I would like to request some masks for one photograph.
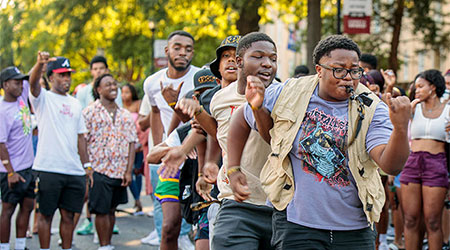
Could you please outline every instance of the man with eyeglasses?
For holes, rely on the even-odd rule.
[[[363,71],[358,64],[361,53],[356,43],[344,36],[336,35],[326,38],[318,43],[313,54],[317,75],[288,80],[285,84],[274,84],[266,89],[257,78],[247,83],[246,96],[248,103],[243,112],[239,113],[233,118],[228,138],[246,138],[249,127],[258,131],[265,140],[270,142],[272,151],[260,175],[262,186],[274,208],[273,215],[273,235],[272,242],[277,249],[374,249],[376,234],[373,229],[373,223],[378,221],[385,198],[378,171],[378,165],[387,173],[395,175],[400,172],[409,154],[407,130],[411,107],[408,99],[402,97],[394,99],[388,97],[387,105],[382,102],[363,85],[359,83]],[[228,142],[229,162],[233,162],[241,156],[243,141],[235,139]]]

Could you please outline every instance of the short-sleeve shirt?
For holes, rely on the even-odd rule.
[[[33,166],[33,170],[80,176],[85,175],[85,171],[82,165],[78,152],[78,135],[83,134],[87,132],[81,106],[77,99],[69,95],[61,95],[41,88],[39,96],[35,98],[31,93],[29,97],[35,112],[39,129],[37,151]]]
[[[31,113],[28,104],[29,82],[24,80],[23,83],[23,90],[21,96],[19,96],[15,102],[7,102],[3,100],[0,101],[0,143],[5,143],[10,159],[10,163],[15,171],[19,171],[31,167],[33,163],[34,158],[32,142],[32,130]],[[0,172],[7,172],[1,161],[0,163]]]
[[[112,118],[104,106],[97,100],[91,105],[90,105],[83,110],[83,115],[85,119],[88,132],[86,136],[88,152],[94,171],[105,175],[109,177],[118,179],[123,178],[125,172],[128,164],[129,154],[129,144],[137,141],[137,133],[135,124],[130,112],[122,108],[118,108],[116,112],[114,123]]]
[[[188,92],[194,88],[193,77],[199,68],[191,65],[188,72],[182,77],[177,79],[172,79],[167,76],[167,68],[162,69],[147,78],[144,82],[144,93],[148,96],[151,106],[157,107],[160,111],[161,120],[163,125],[164,131],[166,135],[169,128],[173,113],[173,110],[168,104],[163,97],[161,93],[161,89],[160,82],[165,87],[171,85],[176,89],[183,81],[183,85],[181,88],[178,100],[182,99]]]
[[[348,166],[348,157],[345,145],[347,140],[348,118],[348,101],[332,102],[324,100],[318,96],[318,86],[311,98],[303,121],[294,141],[292,149],[289,154],[293,168],[295,187],[294,199],[287,205],[287,221],[308,227],[327,230],[354,230],[364,228],[368,226],[367,220],[363,210],[363,206],[359,199],[355,181]],[[366,149],[369,153],[374,147],[387,143],[392,132],[392,125],[389,118],[388,107],[381,101],[377,106],[366,137]],[[264,105],[271,113],[284,84],[274,84],[266,90]],[[244,113],[248,124],[255,130],[256,125],[251,108],[247,104]]]
[[[220,193],[218,199],[234,199],[233,193],[229,184],[229,180],[226,173],[226,167],[228,163],[227,158],[227,140],[230,123],[233,112],[246,103],[245,96],[238,93],[237,88],[237,82],[233,82],[228,86],[218,91],[213,97],[210,105],[211,115],[217,122],[217,136],[218,142],[222,150],[223,164],[218,174],[217,183]],[[241,162],[241,170],[246,175],[249,188],[251,191],[250,197],[245,202],[257,205],[266,205],[266,196],[262,188],[259,178],[260,172],[265,163],[270,152],[270,146],[261,137],[256,131],[251,131],[243,151]]]

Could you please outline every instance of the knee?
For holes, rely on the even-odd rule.
[[[425,223],[428,230],[434,232],[441,230],[441,217],[439,216],[433,216],[429,218],[425,218]]]
[[[180,232],[181,223],[177,223],[176,221],[164,221],[162,227],[162,234],[163,238],[167,239],[167,241],[172,241],[177,239]]]
[[[404,214],[404,226],[407,228],[416,228],[418,226],[419,222],[419,216]]]
[[[1,218],[4,219],[9,219],[11,218],[13,214],[15,209],[13,208],[15,207],[9,207],[3,206],[2,209],[1,214]]]

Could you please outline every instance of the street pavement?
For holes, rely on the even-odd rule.
[[[136,210],[133,208],[134,200],[130,192],[128,196],[129,200],[128,204],[119,206],[118,209],[128,212],[116,212],[116,223],[119,228],[119,233],[112,236],[112,244],[115,248],[115,250],[143,250],[155,250],[160,249],[156,246],[145,245],[141,244],[140,239],[146,236],[154,229],[153,218],[148,216],[146,213],[153,210],[152,200],[150,196],[142,195],[140,200],[143,204],[143,210],[146,215],[137,216],[130,215]],[[73,245],[73,250],[97,250],[100,244],[93,243],[94,235],[83,236],[74,234]],[[32,238],[27,239],[27,247],[31,250],[40,250],[38,235],[33,235]],[[61,249],[58,245],[58,241],[60,238],[59,233],[54,233],[51,237],[51,242],[50,249]],[[18,209],[16,207],[16,212],[12,220],[13,227],[10,239],[11,247],[12,249],[14,247],[15,235],[15,220]],[[52,225],[53,231],[58,230],[60,218],[58,210],[55,214]],[[80,225],[85,216],[85,209],[83,209],[83,214],[78,225]]]

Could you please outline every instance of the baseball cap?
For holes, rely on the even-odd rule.
[[[241,36],[237,35],[235,36],[229,36],[222,41],[220,45],[216,50],[216,59],[213,60],[210,65],[210,68],[212,72],[217,78],[222,79],[221,75],[219,71],[219,67],[221,55],[225,49],[230,48],[237,48],[239,40],[241,39]]]
[[[2,87],[4,82],[11,79],[22,80],[28,80],[29,76],[27,75],[22,74],[18,68],[14,66],[11,66],[4,69],[0,72],[0,87]]]
[[[50,61],[47,66],[47,76],[49,76],[53,73],[76,72],[71,68],[69,59],[68,59],[64,57],[57,57],[55,61]]]
[[[218,84],[216,80],[216,76],[212,73],[210,69],[203,69],[199,71],[194,75],[194,90],[192,91],[198,91],[205,88],[211,88],[217,86]]]

